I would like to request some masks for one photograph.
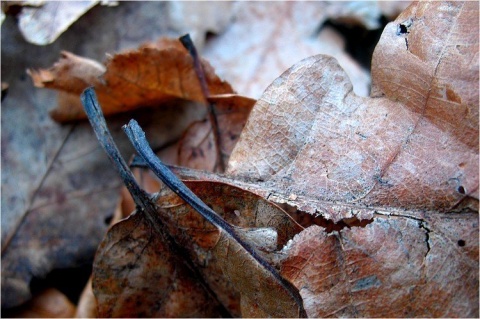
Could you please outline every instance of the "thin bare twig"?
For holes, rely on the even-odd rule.
[[[217,116],[215,110],[214,104],[209,101],[210,94],[205,74],[200,58],[196,49],[191,39],[189,33],[179,38],[180,41],[183,45],[188,51],[193,59],[194,69],[200,82],[201,88],[207,104],[209,117],[216,147],[216,160],[215,167],[219,169],[223,173],[225,170],[225,164],[223,160],[222,152],[220,131],[219,130]]]

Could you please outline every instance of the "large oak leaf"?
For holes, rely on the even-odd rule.
[[[348,77],[333,58],[322,56],[308,58],[289,69],[269,87],[255,106],[239,142],[232,154],[227,173],[232,177],[264,189],[270,200],[288,203],[302,210],[337,222],[352,217],[372,220],[363,228],[352,228],[328,234],[320,227],[313,226],[298,235],[286,249],[287,257],[282,264],[283,274],[295,283],[303,298],[308,316],[478,316],[478,21],[478,3],[452,3],[422,2],[411,5],[397,21],[386,28],[374,55],[372,69],[375,91],[370,99],[354,95]],[[472,22],[476,28],[465,30]]]
[[[383,97],[364,98],[354,95],[347,76],[334,59],[324,56],[316,56],[304,60],[287,71],[270,86],[255,106],[229,162],[228,174],[241,178],[258,181],[271,188],[286,200],[293,194],[298,198],[296,205],[312,213],[318,212],[336,221],[357,214],[370,219],[372,207],[387,207],[405,210],[430,210],[446,212],[463,206],[478,210],[478,143],[465,142],[457,136],[478,135],[478,119],[471,114],[478,114],[478,106],[474,97],[478,95],[478,67],[469,67],[465,72],[469,74],[471,81],[463,81],[462,89],[455,93],[462,102],[453,108],[443,108],[433,116],[426,116],[425,112],[432,113],[434,104],[423,104],[424,112],[420,112],[401,102],[405,100],[416,105],[428,102],[428,96],[421,96],[436,91],[435,82],[429,81],[432,86],[428,90],[400,89],[409,88],[417,69],[415,56],[404,57],[402,70],[411,70],[412,77],[403,76],[392,82],[390,90],[397,93],[392,97],[386,89]],[[455,43],[448,33],[441,33],[436,43],[443,41],[445,47],[456,45],[466,48],[463,59],[477,65],[478,45],[478,37],[457,38]],[[470,11],[478,12],[478,6],[471,4],[455,4],[463,9],[446,11],[457,23],[449,24],[452,29],[469,21],[464,19]],[[383,55],[383,61],[389,60],[391,68],[398,68],[397,58],[386,57],[381,43],[397,36],[390,25],[383,34],[376,56]],[[465,76],[460,64],[458,70],[441,76],[433,73],[433,78],[441,78],[443,82],[456,83],[456,78]],[[437,65],[431,71],[442,69],[447,60],[435,56],[424,64]],[[398,52],[406,51],[405,43],[403,39],[396,41]],[[377,65],[374,58],[373,69],[388,69],[385,64]],[[411,28],[423,28],[422,23],[414,24]],[[384,79],[375,77],[374,81],[383,83]],[[440,120],[450,125],[439,126]],[[409,46],[415,45],[412,38]],[[458,109],[465,110],[458,115]]]

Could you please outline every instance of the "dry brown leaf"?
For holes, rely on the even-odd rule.
[[[478,24],[467,32],[466,26],[476,22],[478,3],[461,3],[420,2],[413,4],[392,24],[387,27],[375,52],[372,68],[375,91],[371,99],[355,96],[347,76],[333,58],[316,56],[304,60],[288,70],[270,86],[255,106],[230,160],[228,173],[233,177],[263,187],[270,200],[288,203],[305,211],[338,222],[352,217],[371,220],[362,228],[344,229],[338,233],[326,234],[322,228],[313,226],[298,235],[285,250],[288,257],[282,264],[283,274],[299,288],[308,316],[422,316],[427,317],[478,316],[478,40]],[[397,27],[410,18],[414,21],[408,27],[409,34],[397,34]],[[405,35],[410,43],[407,51]],[[433,37],[429,30],[436,30]]]
[[[468,2],[449,3],[435,2],[423,5],[412,5],[398,17],[395,24],[389,24],[385,29],[381,40],[374,53],[372,75],[374,82],[374,91],[387,96],[391,99],[400,101],[414,113],[421,115],[423,119],[433,124],[437,129],[450,135],[478,153],[479,147],[479,110],[478,106],[479,92],[477,85],[479,80],[478,61],[478,3]],[[407,29],[408,33],[396,35],[401,24]],[[467,194],[471,190],[475,192],[474,185],[467,185]]]
[[[169,240],[162,237],[141,213],[136,213],[114,225],[109,231],[106,237],[100,246],[94,263],[93,288],[98,305],[98,316],[103,317],[218,317],[221,312],[221,306],[209,294],[178,252],[168,245]]]
[[[419,83],[436,84],[438,74],[432,81],[422,82],[416,76],[418,59],[402,59],[399,75],[410,70],[411,77],[403,76],[395,80],[373,79],[385,86],[391,83],[390,91],[385,90],[386,97],[364,98],[354,95],[348,77],[332,57],[316,56],[305,60],[288,70],[270,86],[255,106],[238,144],[232,154],[229,165],[229,174],[254,180],[265,181],[265,185],[274,185],[275,190],[285,201],[292,194],[299,195],[295,204],[312,213],[318,212],[335,221],[355,215],[365,219],[371,218],[373,210],[369,207],[387,207],[399,209],[431,210],[447,212],[465,205],[478,211],[478,178],[478,147],[459,139],[458,135],[478,135],[478,118],[470,116],[478,113],[478,105],[471,97],[478,96],[478,68],[469,65],[465,73],[471,74],[470,81],[462,81],[462,90],[456,93],[463,102],[450,109],[442,108],[437,113],[426,103],[435,87],[421,91],[413,86]],[[446,12],[455,23],[445,23],[453,30],[441,33],[435,43],[443,43],[445,47],[452,47],[450,34],[458,34],[457,26],[466,24],[461,19],[475,14],[465,13],[479,8],[474,5],[457,3],[456,8]],[[387,56],[381,42],[391,43],[390,37],[398,37],[389,26],[383,35],[375,56],[385,55],[383,61],[390,61],[390,68],[386,64],[378,65],[374,58],[373,69],[399,70],[397,57]],[[475,62],[478,38],[469,36],[463,42],[465,54],[463,59]],[[425,65],[437,64],[435,70],[442,70],[447,60],[434,56]],[[456,74],[462,73],[461,66],[457,73],[441,75],[442,82],[456,83]],[[396,40],[398,55],[406,51],[404,39]],[[446,98],[435,97],[436,105],[448,104]],[[424,108],[424,112],[406,105],[402,101]],[[424,28],[419,22],[411,27]],[[411,46],[419,45],[410,39]],[[440,121],[449,125],[439,126]],[[435,25],[440,28],[438,18]]]
[[[30,281],[34,278],[43,278],[53,269],[74,267],[92,257],[112,217],[118,200],[121,183],[108,160],[100,149],[88,123],[81,123],[66,129],[65,136],[60,136],[62,143],[56,150],[56,156],[52,156],[42,180],[36,183],[31,195],[25,198],[26,206],[15,208],[6,205],[12,219],[13,213],[17,213],[17,220],[10,223],[8,228],[2,232],[2,306],[6,308],[16,306],[31,298]],[[135,117],[155,136],[152,145],[161,146],[173,139],[179,139],[190,123],[204,117],[204,110],[187,103],[175,103],[175,105],[165,106],[161,110],[136,112]],[[129,155],[132,149],[120,128],[132,114],[112,119],[109,124],[122,152]],[[2,193],[15,194],[22,185],[22,179],[14,183],[2,184]],[[19,164],[19,158],[5,151],[2,155],[2,164],[14,167]],[[15,143],[10,134],[3,137],[2,144],[6,146]],[[38,153],[44,145],[37,142],[38,136],[32,141],[26,138],[26,143],[36,143]],[[2,171],[2,177],[6,178],[15,171]],[[33,157],[27,157],[21,161],[29,161]],[[16,123],[5,123],[4,128]]]
[[[349,231],[327,234],[324,229],[317,226],[310,227],[295,238],[287,251],[288,256],[282,265],[282,273],[299,287],[308,315],[314,317],[476,317],[478,313],[478,280],[478,229],[471,221],[477,219],[477,214],[471,214],[458,218],[443,216],[429,225],[433,231],[427,230],[419,219],[399,217],[379,217],[372,223],[363,228],[353,228]],[[456,241],[460,237],[466,243],[463,247]],[[425,217],[427,222],[433,221]]]
[[[156,106],[178,99],[183,99],[196,102],[206,103],[206,98],[202,92],[200,82],[194,69],[191,56],[178,40],[163,38],[157,42],[144,44],[136,50],[132,50],[117,54],[109,58],[104,68],[97,62],[68,53],[63,51],[60,61],[48,70],[29,71],[35,86],[55,89],[79,96],[87,86],[94,86],[105,115],[109,115],[139,108]],[[77,102],[76,104],[66,103],[59,104],[57,109],[52,111],[52,116],[56,121],[64,122],[86,117],[83,111],[81,104]],[[216,76],[211,66],[206,61],[202,61],[210,94],[214,95],[234,93],[230,85]]]
[[[227,163],[230,155],[244,127],[252,108],[256,101],[248,98],[236,95],[217,95],[209,98],[208,101],[214,106],[214,113],[217,120],[219,131],[221,152],[224,163]],[[211,171],[215,171],[216,155],[214,137],[211,124],[207,119],[202,121],[194,122],[185,133],[178,147],[178,159],[177,163],[182,166]]]
[[[253,307],[271,316],[298,316],[298,310],[290,297],[263,268],[234,241],[216,228],[207,222],[195,211],[169,190],[164,189],[157,197],[159,215],[178,245],[184,249],[210,288],[219,300],[233,316],[238,316]],[[255,238],[259,239],[258,251],[273,262],[277,251],[301,228],[276,206],[251,193],[226,184],[207,182],[186,182],[187,186],[230,223],[244,229],[243,234],[252,243],[256,242]],[[118,263],[107,261],[115,257],[104,255],[106,247],[116,243],[116,256],[123,256],[123,252],[136,243],[145,241],[145,234],[141,234],[133,241],[120,242],[111,238],[118,230],[111,230],[97,253],[94,269],[94,274],[101,273],[94,276],[94,290],[99,302],[99,307],[111,307],[109,303],[105,303],[105,293],[111,300],[118,298],[110,292],[112,285],[116,285],[123,280],[121,274],[111,273]],[[143,261],[157,265],[160,262],[164,262],[165,256],[155,255],[153,249],[151,256],[144,253],[135,263],[144,276],[150,276],[151,271],[148,266],[143,266]],[[131,220],[140,218],[139,213],[114,226],[115,229],[122,229],[124,233],[139,232],[140,223],[133,225]],[[166,300],[161,292],[152,292],[154,300]],[[271,234],[271,244],[265,245],[265,233]],[[153,234],[149,237],[152,241],[157,237]],[[121,302],[116,302],[119,308],[123,307]],[[129,314],[139,316],[138,312]],[[149,277],[149,286],[153,280]],[[113,263],[107,267],[106,263]],[[127,278],[132,278],[131,273]]]

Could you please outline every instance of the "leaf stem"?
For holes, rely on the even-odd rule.
[[[245,249],[253,258],[269,272],[290,295],[299,307],[301,317],[306,316],[302,299],[298,291],[291,283],[281,276],[275,268],[267,262],[246,242],[237,235],[233,227],[214,211],[209,207],[199,198],[179,179],[160,160],[155,154],[150,147],[143,131],[136,121],[132,119],[128,124],[123,126],[123,130],[125,131],[137,152],[144,158],[147,164],[157,177],[158,177],[173,191],[188,204],[210,222],[222,230]]]
[[[199,80],[204,97],[208,106],[208,110],[209,118],[211,125],[214,137],[214,141],[216,146],[216,166],[221,172],[225,172],[225,165],[223,160],[221,144],[221,138],[219,129],[218,124],[217,116],[215,110],[214,104],[209,101],[210,94],[205,74],[200,58],[193,42],[189,34],[187,34],[179,38],[179,39],[183,46],[187,49],[193,60],[194,69]]]

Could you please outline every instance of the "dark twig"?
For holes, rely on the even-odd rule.
[[[217,116],[215,112],[214,104],[208,101],[210,94],[205,74],[200,58],[196,49],[191,39],[189,33],[179,38],[180,41],[187,50],[193,59],[194,69],[200,82],[201,88],[206,101],[207,101],[209,117],[210,122],[214,137],[214,141],[216,146],[216,163],[215,167],[219,168],[220,172],[224,172],[225,166],[223,159],[222,152],[220,131],[219,130]]]
[[[251,256],[271,274],[290,295],[295,301],[299,307],[301,316],[306,316],[302,299],[297,289],[291,283],[281,276],[275,268],[267,262],[246,242],[237,235],[233,227],[201,200],[160,161],[150,147],[143,131],[136,121],[132,119],[128,125],[124,125],[123,128],[136,150],[145,160],[150,169],[173,191],[207,220],[222,230],[245,249]]]
[[[94,88],[88,88],[81,94],[81,100],[89,120],[99,141],[122,179],[124,184],[127,188],[134,200],[137,210],[145,213],[145,216],[156,230],[166,241],[172,247],[176,247],[172,239],[163,223],[159,219],[158,215],[156,211],[155,205],[150,197],[137,183],[132,173],[119,151],[109,131],[95,93]]]
[[[141,211],[154,230],[161,236],[164,242],[173,252],[177,253],[181,256],[189,256],[184,248],[180,247],[171,236],[165,225],[160,218],[157,212],[157,208],[153,200],[137,183],[132,173],[120,153],[106,125],[106,123],[93,88],[88,88],[82,93],[81,97],[82,103],[92,126],[100,143],[122,178],[124,185],[126,186],[133,198],[137,207],[137,211]],[[194,267],[189,258],[182,258],[181,260],[187,268],[193,272],[213,298],[217,299],[215,295],[211,290],[205,282],[197,267]],[[219,302],[221,314],[230,315],[225,307]]]
[[[133,175],[125,161],[121,155],[109,131],[95,93],[94,88],[87,88],[81,95],[81,100],[92,127],[101,145],[104,149],[122,179],[124,184],[132,196],[137,207],[143,207],[148,199],[148,195],[137,183]]]

